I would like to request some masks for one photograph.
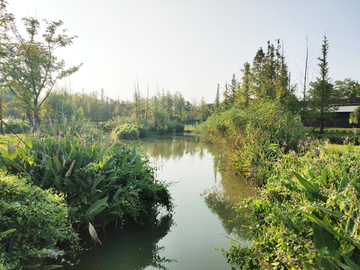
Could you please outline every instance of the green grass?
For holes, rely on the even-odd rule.
[[[353,133],[353,129],[352,127],[350,128],[346,128],[330,127],[325,127],[324,130],[325,133]],[[320,132],[320,128],[318,127],[313,130],[316,132]],[[314,129],[313,128],[308,127],[309,132],[310,131]]]
[[[196,126],[194,125],[185,125],[185,131],[195,131],[196,130]]]
[[[13,144],[17,144],[18,139],[19,137],[21,138],[24,136],[20,134],[14,135],[16,134],[6,134],[4,135],[0,135],[0,148],[7,149],[8,140]]]
[[[340,154],[342,155],[345,151],[346,153],[347,146],[343,145],[335,144],[328,144],[328,147],[327,145],[328,150],[329,150],[334,153]],[[360,146],[353,146],[356,153],[360,155]]]

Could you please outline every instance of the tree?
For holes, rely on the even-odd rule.
[[[27,35],[27,39],[22,36],[17,28],[14,15],[2,12],[2,16],[1,21],[7,22],[0,25],[1,29],[0,74],[2,84],[10,89],[21,103],[32,126],[41,122],[39,115],[43,104],[50,94],[56,82],[72,74],[78,70],[82,64],[66,69],[64,60],[58,61],[54,53],[56,49],[67,46],[72,44],[75,36],[69,37],[66,33],[66,28],[59,34],[60,28],[63,24],[62,20],[56,21],[50,21],[44,20],[46,27],[45,31],[42,35],[43,41],[37,41],[40,27],[40,22],[36,19],[31,17],[22,19]],[[2,6],[2,11],[6,8]]]
[[[219,84],[217,85],[217,89],[214,105],[214,114],[217,114],[219,110],[220,103],[219,90],[220,85]]]
[[[204,97],[202,97],[200,104],[200,119],[201,121],[205,121],[209,114],[209,109],[208,105],[207,105]]]
[[[182,94],[178,91],[174,94],[173,101],[174,105],[174,116],[178,118],[178,119],[182,119],[183,117],[183,111],[185,104],[185,100]]]
[[[350,114],[351,120],[352,118],[353,123],[358,124],[360,123],[360,104],[354,111],[354,112]]]
[[[287,96],[292,87],[288,87],[289,81],[285,60],[284,53],[279,51],[283,46],[280,45],[280,40],[276,39],[276,46],[268,41],[267,52],[265,53],[262,48],[259,49],[254,57],[251,70],[250,91],[258,102],[268,99],[273,100],[280,100],[280,104],[284,104],[286,95]]]
[[[310,98],[309,99],[311,107],[315,116],[315,121],[319,122],[320,128],[320,133],[323,133],[324,128],[324,124],[327,122],[333,121],[334,117],[335,107],[332,103],[335,96],[334,88],[330,81],[328,74],[328,61],[327,61],[329,46],[328,40],[326,36],[324,38],[322,48],[322,55],[317,59],[319,60],[320,76],[316,78],[316,81],[311,83],[309,91]]]
[[[351,98],[360,97],[360,85],[358,81],[355,81],[349,78],[347,78],[342,81],[340,80],[335,81],[334,84],[334,88],[336,92],[337,97],[341,99],[346,98]]]
[[[237,106],[244,108],[247,108],[249,105],[251,97],[250,82],[251,78],[250,65],[247,61],[244,65],[244,69],[240,70],[243,72],[242,82],[241,86],[238,91],[236,97],[236,102]]]

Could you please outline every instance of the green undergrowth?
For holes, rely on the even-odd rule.
[[[222,250],[233,269],[360,269],[360,206],[359,202],[360,194],[360,178],[358,174],[358,168],[360,168],[360,159],[352,144],[348,144],[345,151],[340,155],[329,150],[327,144],[308,139],[299,143],[299,153],[291,151],[278,157],[274,163],[266,185],[260,189],[256,198],[247,199],[237,205],[236,208],[239,214],[247,214],[251,224],[249,230],[251,234],[252,241],[248,247],[243,247],[233,242],[229,250]]]
[[[94,227],[105,226],[111,222],[116,221],[122,224],[130,219],[140,224],[147,224],[156,223],[159,212],[163,208],[171,215],[173,207],[172,200],[167,184],[155,179],[155,169],[149,165],[149,161],[146,155],[139,154],[136,149],[136,145],[127,145],[111,139],[100,131],[92,127],[90,123],[80,121],[75,114],[71,119],[64,118],[45,127],[31,135],[25,134],[20,142],[12,140],[6,143],[6,148],[0,149],[0,167],[9,174],[21,176],[31,184],[43,190],[52,190],[56,194],[63,197],[63,201],[68,207],[67,216],[72,226],[79,232],[88,227],[90,222]],[[25,247],[32,248],[30,244]],[[13,233],[8,236],[13,237]]]
[[[70,221],[68,217],[68,212],[69,208],[64,204],[64,196],[55,194],[52,190],[44,190],[36,186],[28,184],[25,179],[22,179],[15,176],[7,175],[2,172],[0,176],[0,269],[8,269],[35,268],[42,265],[45,260],[52,260],[54,268],[62,262],[61,257],[66,253],[71,255],[79,248],[78,244],[79,240],[78,236],[73,229]],[[65,243],[71,243],[71,246]]]
[[[273,161],[283,152],[290,150],[298,150],[298,141],[304,139],[306,131],[300,121],[299,117],[287,112],[282,111],[279,103],[270,101],[242,110],[234,107],[218,115],[213,115],[205,122],[200,125],[200,129],[205,139],[213,142],[229,152],[233,153],[231,158],[234,169],[248,179],[253,181],[257,185],[261,185],[265,182],[272,170]]]

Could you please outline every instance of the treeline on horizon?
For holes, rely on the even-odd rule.
[[[154,96],[149,96],[148,89],[146,98],[137,86],[134,91],[132,101],[109,98],[103,89],[89,93],[73,93],[65,88],[56,90],[50,93],[42,106],[40,114],[42,119],[52,119],[60,115],[69,116],[76,110],[86,118],[96,122],[105,122],[114,118],[124,118],[135,119],[139,124],[156,125],[160,122],[172,121],[183,123],[193,123],[197,121],[205,121],[210,115],[225,111],[232,107],[246,108],[251,105],[257,104],[267,100],[278,100],[283,110],[301,114],[302,120],[310,122],[317,118],[309,110],[305,110],[306,101],[317,103],[319,98],[314,91],[319,81],[309,82],[305,74],[302,86],[302,98],[297,97],[295,93],[299,90],[297,85],[290,85],[290,75],[279,39],[275,44],[267,43],[267,51],[260,47],[251,64],[247,62],[243,64],[242,77],[238,80],[234,73],[230,84],[226,83],[222,102],[220,102],[220,87],[218,83],[215,101],[207,104],[203,96],[199,103],[195,100],[191,102],[186,100],[179,90],[173,94],[169,91],[158,91]],[[348,78],[331,83],[331,78],[327,78],[330,96],[326,96],[325,104],[337,100],[356,97],[360,97],[360,82]],[[2,92],[1,99],[1,119],[26,119],[26,106],[15,97],[13,93],[5,88]],[[307,57],[303,73],[307,74]],[[330,107],[329,112],[334,110]],[[326,69],[328,69],[326,61]]]

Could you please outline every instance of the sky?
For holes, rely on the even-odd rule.
[[[360,82],[360,0],[200,0],[15,0],[9,0],[8,11],[14,14],[21,30],[21,17],[35,17],[39,20],[63,20],[65,28],[69,29],[68,34],[78,36],[70,46],[58,49],[56,53],[57,57],[64,60],[67,68],[83,63],[81,70],[58,83],[57,87],[70,89],[74,93],[83,91],[87,93],[104,90],[111,99],[132,100],[136,82],[138,82],[141,93],[146,98],[148,88],[151,97],[157,90],[174,93],[179,90],[187,101],[199,103],[203,97],[208,104],[214,102],[218,83],[222,94],[234,73],[239,81],[242,75],[241,70],[245,62],[251,63],[258,49],[262,46],[266,51],[267,41],[274,43],[277,38],[282,41],[284,52],[291,77],[292,84],[298,84],[299,89],[303,77],[306,51],[306,37],[308,41],[310,66],[309,73],[310,79],[314,80],[319,74],[317,58],[320,56],[324,35],[329,39],[329,75],[333,81],[349,78]]]

